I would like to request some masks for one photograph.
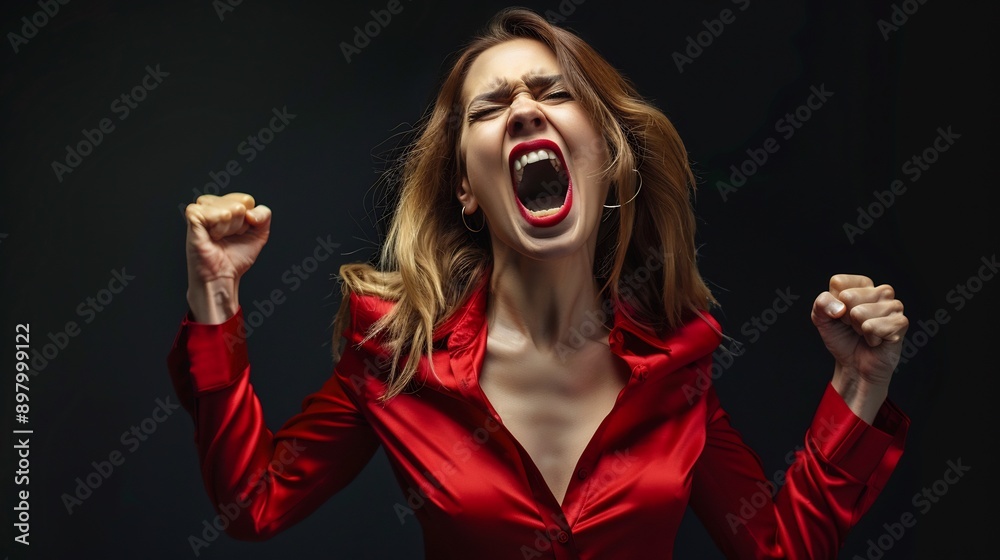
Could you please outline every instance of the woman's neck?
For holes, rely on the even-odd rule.
[[[493,269],[488,300],[488,327],[491,338],[503,341],[507,347],[558,353],[564,346],[582,343],[581,337],[596,340],[607,339],[598,287],[593,274],[593,249],[583,248],[565,257],[548,260],[535,260],[502,246],[498,251],[495,244]]]

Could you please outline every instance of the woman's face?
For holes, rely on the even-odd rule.
[[[540,42],[528,39],[515,39],[487,49],[472,63],[463,86],[462,97],[466,118],[462,124],[460,148],[465,164],[465,174],[458,194],[468,216],[480,207],[485,214],[495,247],[499,242],[527,256],[538,258],[559,258],[594,244],[610,181],[600,176],[609,156],[606,143],[580,103],[573,99],[561,77],[562,71],[553,52]]]

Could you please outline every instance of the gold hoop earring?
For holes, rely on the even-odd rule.
[[[467,229],[471,232],[476,233],[481,231],[485,225],[485,214],[483,218],[483,223],[478,229],[474,229],[470,228],[466,221],[465,206],[462,206],[461,213],[461,218],[463,223]]]
[[[622,204],[616,205],[602,205],[606,208],[610,209],[619,208],[625,204],[631,203],[638,195],[641,190],[642,186],[642,178],[640,174],[637,169],[633,169],[636,173],[639,178],[639,187],[636,191],[632,198]]]

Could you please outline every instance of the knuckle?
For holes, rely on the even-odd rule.
[[[895,299],[895,292],[891,285],[884,284],[878,287],[879,295],[884,299]]]
[[[860,322],[864,320],[865,316],[864,310],[859,306],[857,306],[850,309],[849,314],[850,318],[854,321]]]

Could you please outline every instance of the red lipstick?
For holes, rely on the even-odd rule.
[[[564,220],[571,210],[573,194],[572,179],[560,148],[555,142],[547,139],[537,139],[517,144],[511,151],[508,158],[509,169],[511,176],[514,196],[521,214],[526,221],[533,226],[540,227],[552,227]],[[567,188],[564,202],[557,212],[543,216],[536,215],[522,204],[517,190],[519,182],[515,168],[515,164],[522,156],[538,150],[550,150],[555,153],[561,167],[566,172],[567,182]]]

